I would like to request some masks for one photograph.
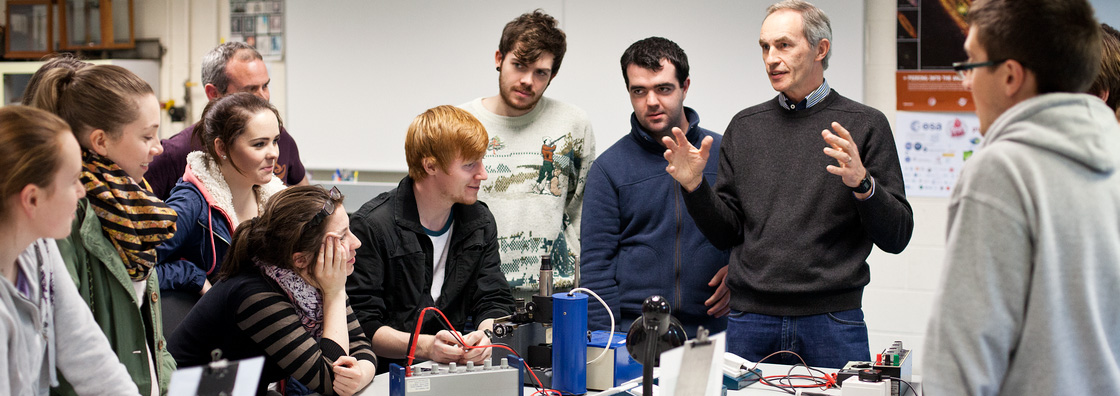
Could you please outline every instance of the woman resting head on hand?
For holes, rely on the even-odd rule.
[[[346,278],[353,270],[355,251],[361,244],[349,229],[349,221],[337,189],[327,191],[318,186],[297,186],[278,192],[267,202],[261,216],[238,225],[216,284],[199,301],[172,335],[169,347],[181,366],[193,366],[209,363],[211,350],[220,349],[224,358],[237,359],[265,355],[265,366],[259,391],[263,393],[267,384],[292,377],[313,391],[326,395],[352,395],[370,382],[376,372],[376,360],[367,338],[350,308],[345,291]]]

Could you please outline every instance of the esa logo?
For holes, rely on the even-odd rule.
[[[925,123],[915,120],[910,125],[913,132],[926,131],[940,131],[943,127],[941,123],[935,122],[925,122]]]

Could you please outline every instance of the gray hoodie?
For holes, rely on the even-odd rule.
[[[79,395],[138,395],[137,388],[126,370],[117,358],[70,277],[54,239],[39,239],[19,255],[16,266],[28,277],[30,297],[26,297],[7,279],[0,280],[0,394],[16,396],[47,395],[50,387],[58,385],[56,368],[62,372]]]
[[[1120,395],[1120,306],[1120,243],[1120,125],[1108,107],[1098,98],[1079,94],[1046,94],[1020,102],[995,119],[977,153],[967,161],[951,197],[945,267],[925,346],[923,386],[927,395]]]

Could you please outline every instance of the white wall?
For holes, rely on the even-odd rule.
[[[288,13],[300,16],[286,23],[292,109],[287,124],[300,146],[300,157],[309,168],[340,168],[381,171],[405,171],[403,150],[405,133],[415,115],[435,105],[464,103],[475,98],[497,94],[494,58],[503,25],[522,13],[538,7],[558,19],[567,36],[568,48],[561,68],[545,95],[585,109],[592,123],[599,152],[608,147],[629,131],[630,106],[618,62],[623,51],[634,41],[657,34],[678,42],[690,58],[692,84],[686,102],[700,113],[701,125],[721,133],[733,115],[745,107],[776,96],[765,77],[757,39],[769,0],[709,0],[687,5],[671,0],[620,0],[607,2],[590,0],[489,1],[483,4],[442,0],[388,1],[338,0],[325,4],[295,1],[288,3]],[[835,20],[848,22],[833,26],[832,87],[855,100],[862,100],[863,0],[833,0],[820,4]],[[339,140],[358,144],[338,144]]]
[[[875,249],[868,261],[871,267],[871,284],[866,288],[863,300],[872,352],[888,347],[894,340],[901,340],[906,347],[914,350],[914,374],[920,374],[924,336],[943,266],[945,229],[947,221],[948,198],[920,198],[910,197],[909,202],[913,208],[915,227],[911,242],[903,253],[894,256]],[[896,0],[866,0],[865,47],[865,104],[883,111],[894,127],[896,112],[895,74],[897,62],[895,41],[897,21]]]

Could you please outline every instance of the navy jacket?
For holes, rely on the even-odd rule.
[[[704,302],[716,289],[707,285],[717,271],[728,263],[728,251],[715,248],[698,229],[683,202],[680,185],[665,170],[664,147],[642,130],[635,115],[631,115],[631,131],[599,156],[591,167],[585,189],[581,227],[581,283],[601,296],[615,313],[616,329],[624,331],[640,316],[642,302],[651,295],[662,295],[670,302],[674,316],[680,320],[690,336],[694,336],[697,325],[701,325],[715,333],[726,328],[726,319],[709,316]],[[711,154],[703,173],[706,180],[713,184],[716,180],[721,136],[698,126],[699,116],[693,109],[685,107],[685,113],[690,125],[686,137],[697,148],[704,137],[712,136]],[[605,329],[609,328],[609,317],[599,303],[590,303],[589,308],[589,329]]]
[[[166,203],[178,213],[175,236],[157,247],[159,282],[161,290],[177,290],[198,293],[209,275],[216,275],[230,245],[231,235],[230,221],[225,213],[209,204],[198,187],[188,181],[180,180],[172,190]]]

